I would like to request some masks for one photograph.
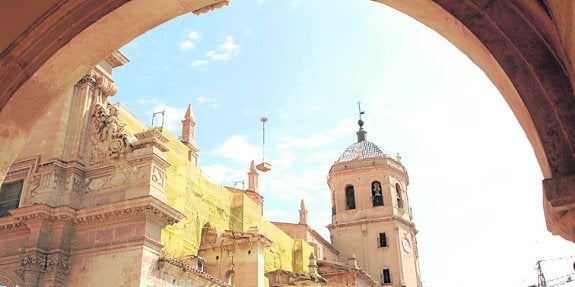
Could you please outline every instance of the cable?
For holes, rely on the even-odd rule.
[[[575,256],[568,256],[564,257],[554,258],[549,259],[539,260],[541,262],[552,261],[559,260],[568,259],[575,258]]]
[[[574,280],[572,276],[574,276],[575,278],[575,273],[569,273],[571,274],[564,275],[547,281],[547,283],[548,283],[562,279],[563,279],[565,280],[554,284],[547,285],[547,287],[557,286],[565,284],[571,282]],[[564,279],[565,277],[567,279]]]

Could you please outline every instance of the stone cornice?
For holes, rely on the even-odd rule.
[[[23,232],[28,232],[26,225],[21,222],[17,221],[14,217],[10,216],[0,218],[0,235],[7,234],[13,234]]]
[[[311,233],[312,233],[314,237],[318,239],[333,252],[337,255],[339,255],[340,252],[329,242],[324,238],[315,230],[308,225],[306,225],[307,230]]]
[[[200,270],[195,266],[188,264],[180,258],[176,258],[160,257],[158,260],[158,268],[163,271],[169,274],[177,274],[177,276],[183,275],[189,279],[193,279],[197,280],[197,277],[201,278],[205,280],[209,281],[210,285],[203,285],[207,282],[203,282],[202,286],[216,286],[229,287],[230,285],[221,280],[214,277],[207,273]]]
[[[39,158],[38,163],[36,167],[35,168],[35,172],[39,173],[51,170],[58,169],[73,169],[78,170],[82,172],[85,170],[85,165],[80,162],[73,160],[75,161],[65,161],[59,158],[53,158],[42,162],[41,163]]]
[[[12,217],[17,221],[27,226],[45,223],[72,221],[75,216],[76,211],[72,208],[68,206],[62,206],[54,208],[45,204],[36,204],[34,205],[15,209],[11,211]]]
[[[76,210],[68,206],[53,207],[43,204],[37,204],[12,210],[11,216],[0,219],[0,233],[11,232],[22,230],[27,230],[26,226],[35,225],[45,223],[51,224],[56,223],[73,222],[76,227],[80,227],[88,225],[95,225],[111,223],[132,218],[143,217],[151,219],[164,226],[173,224],[184,218],[183,214],[152,196],[146,196],[117,202],[109,203],[87,208]]]
[[[383,165],[376,165],[369,163],[375,160],[369,159],[362,159],[360,163],[348,162],[337,163],[333,165],[329,172],[329,178],[331,178],[335,175],[354,173],[363,170],[372,170],[376,169],[381,170],[388,170],[395,173],[400,176],[404,176],[407,181],[408,177],[407,171],[403,168],[399,168],[399,167],[387,164]],[[345,168],[341,168],[341,166],[347,166],[351,166],[352,167]]]
[[[31,171],[34,171],[40,163],[40,157],[34,157],[32,158],[15,161],[11,166],[7,174],[9,175],[16,174],[27,173]]]
[[[143,197],[125,200],[124,201],[108,203],[79,210],[74,221],[78,227],[89,225],[97,225],[126,220],[131,218],[144,217],[152,219],[164,226],[174,224],[185,217],[183,214],[152,196]]]
[[[205,229],[202,233],[202,241],[200,245],[200,249],[203,250],[214,248],[234,249],[236,246],[243,245],[251,245],[255,243],[263,244],[265,248],[266,247],[270,246],[273,242],[263,234],[258,231],[260,230],[252,230],[247,232],[243,232],[227,230],[222,234],[218,234],[215,229],[209,229],[204,236]]]
[[[371,286],[379,286],[378,282],[371,277],[366,271],[360,268],[355,268],[346,264],[340,262],[336,262],[324,260],[318,260],[317,262],[319,271],[322,276],[327,277],[332,275],[351,272],[361,276],[370,283]]]
[[[138,140],[133,144],[135,149],[155,146],[157,148],[163,152],[169,151],[167,144],[170,141],[164,136],[159,128],[153,128],[139,133],[133,134]]]
[[[335,162],[330,169],[330,172],[334,172],[352,169],[366,167],[372,167],[376,166],[381,167],[385,167],[389,166],[399,170],[404,171],[405,167],[399,161],[388,156],[383,157],[376,157],[357,159],[349,161]]]
[[[409,228],[414,230],[416,232],[415,224],[414,223],[402,218],[402,217],[397,216],[393,215],[395,216],[390,216],[375,218],[355,220],[354,221],[339,223],[333,223],[326,226],[330,231],[334,228],[344,227],[351,226],[360,225],[366,223],[373,223],[389,221],[394,221],[399,223]]]
[[[318,274],[307,274],[294,272],[281,269],[270,271],[264,274],[269,280],[272,286],[317,286],[318,284],[323,285],[327,284],[327,280]]]
[[[114,82],[111,78],[111,75],[100,68],[96,67],[97,68],[92,69],[89,73],[82,77],[78,83],[78,85],[89,85],[96,88],[100,89],[105,97],[109,97],[115,95],[117,92],[117,88]]]
[[[123,65],[129,62],[128,58],[124,56],[121,52],[117,51],[116,51],[113,53],[105,59],[112,67],[113,68],[115,68]]]

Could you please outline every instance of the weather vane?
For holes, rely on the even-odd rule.
[[[360,121],[362,119],[362,115],[366,113],[365,112],[361,110],[361,103],[359,100],[357,103],[358,105],[359,113],[359,117]]]
[[[359,116],[358,125],[360,126],[360,130],[361,129],[364,123],[362,119],[362,115],[366,113],[363,110],[362,112],[361,106],[361,102],[359,101],[357,102],[358,106]]]

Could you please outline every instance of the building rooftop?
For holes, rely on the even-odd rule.
[[[388,153],[383,150],[375,144],[371,142],[363,140],[365,141],[360,141],[350,145],[346,149],[336,162],[343,162],[350,161],[363,158],[370,158],[383,157],[388,156]]]

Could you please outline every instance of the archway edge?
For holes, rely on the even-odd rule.
[[[0,54],[0,71],[2,82],[0,86],[0,144],[3,148],[0,158],[0,182],[2,182],[10,165],[26,142],[35,126],[41,122],[44,115],[58,103],[61,95],[103,59],[138,36],[163,23],[183,14],[191,12],[199,14],[228,4],[228,0],[138,0],[128,1],[122,0],[100,1],[69,0],[58,3],[39,15],[21,35]],[[70,10],[79,9],[90,11],[90,13],[71,13]],[[58,26],[60,22],[70,23],[66,26]],[[46,40],[47,44],[39,43]]]
[[[572,70],[555,27],[542,2],[533,0],[512,1],[462,0],[416,0],[412,1],[378,0],[383,3],[413,17],[443,35],[481,67],[501,92],[517,117],[533,147],[546,182],[546,207],[559,208],[575,203],[575,158],[572,148],[575,144],[575,99],[569,70]],[[168,20],[187,12],[205,10],[227,4],[227,0],[161,0],[112,0],[106,1],[54,0],[55,6],[39,17],[6,49],[0,53],[0,71],[2,82],[0,86],[0,144],[5,148],[0,155],[0,181],[35,125],[58,102],[59,96],[102,59],[140,34]],[[546,214],[548,223],[560,218]],[[59,25],[59,20],[67,25]]]
[[[438,32],[471,58],[485,73],[500,91],[515,115],[532,145],[543,175],[543,203],[548,231],[571,241],[575,240],[575,154],[575,95],[573,89],[575,79],[572,75],[575,68],[569,59],[575,59],[574,41],[571,37],[575,32],[572,27],[575,20],[570,12],[565,13],[568,1],[550,0],[551,6],[546,6],[543,2],[524,0],[520,1],[440,0],[399,1],[389,0],[375,0],[407,14]],[[550,15],[561,21],[555,23]]]
[[[566,65],[567,60],[554,25],[544,8],[533,1],[522,1],[520,6],[508,1],[480,1],[425,0],[407,1],[385,0],[374,0],[391,7],[411,17],[439,33],[465,54],[484,71],[486,75],[498,89],[510,107],[525,133],[532,146],[544,178],[551,178],[558,173],[571,174],[574,168],[563,171],[556,167],[554,172],[548,158],[548,154],[557,153],[553,148],[544,146],[541,136],[549,133],[550,123],[554,121],[553,129],[555,133],[565,135],[564,139],[571,138],[563,128],[559,119],[546,118],[546,122],[537,126],[532,117],[534,107],[527,108],[524,98],[540,98],[540,95],[550,93],[548,83],[543,83],[545,75],[538,74],[533,71],[538,63],[530,62],[526,53],[529,47],[517,47],[507,31],[502,30],[500,26],[504,24],[492,18],[489,13],[498,10],[506,11],[513,9],[524,22],[515,25],[527,24],[532,28],[530,38],[525,40],[534,40],[546,47],[555,56],[554,63],[556,67],[563,67],[560,72],[564,77],[556,81],[559,86],[564,86],[561,95],[573,95],[572,89]],[[570,144],[570,140],[566,140],[567,148],[562,153],[566,155],[569,161],[574,160]],[[527,71],[518,71],[523,64]],[[545,103],[549,108],[553,110],[552,103]],[[477,19],[481,19],[483,25],[477,25]],[[527,87],[518,92],[517,86]],[[484,2],[489,4],[476,4],[479,2]],[[512,18],[509,23],[517,20]],[[513,79],[508,75],[513,73]],[[546,58],[538,61],[550,60]],[[534,81],[538,86],[534,87]]]

